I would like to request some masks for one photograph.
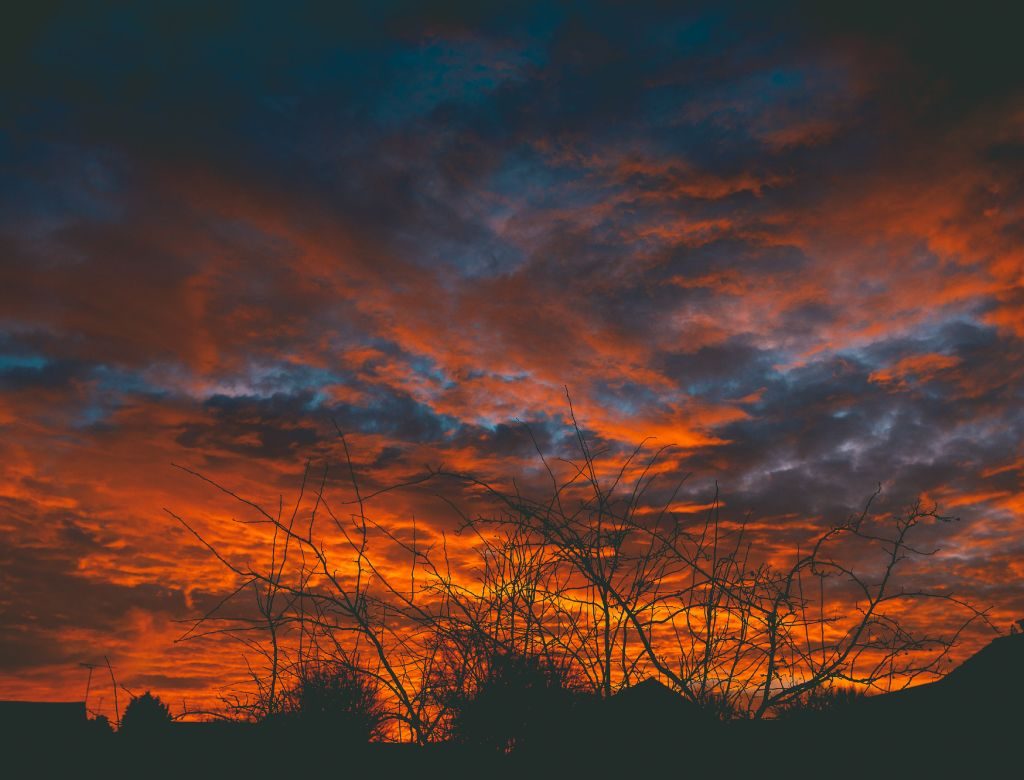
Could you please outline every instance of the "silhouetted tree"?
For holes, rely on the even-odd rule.
[[[96,739],[103,739],[113,734],[113,728],[107,716],[101,714],[88,719],[87,727],[89,731],[90,736]]]
[[[914,588],[899,576],[907,561],[934,554],[913,539],[921,529],[954,521],[918,501],[899,514],[873,512],[876,490],[861,511],[810,534],[796,546],[789,565],[747,526],[749,517],[723,522],[717,492],[704,518],[675,515],[671,509],[683,481],[657,495],[652,491],[666,447],[636,465],[642,446],[613,467],[600,463],[573,417],[580,457],[561,478],[537,449],[550,478],[551,490],[532,497],[517,486],[504,490],[472,475],[440,470],[434,474],[452,478],[498,503],[500,512],[463,514],[463,522],[488,546],[485,556],[500,558],[502,552],[489,541],[497,528],[534,556],[526,581],[537,574],[533,603],[558,610],[557,620],[520,614],[520,626],[530,626],[541,643],[558,644],[590,671],[604,697],[654,673],[688,699],[759,718],[806,692],[841,681],[881,691],[906,686],[917,679],[941,676],[943,662],[962,631],[975,620],[988,621],[984,612],[945,591]],[[906,608],[915,601],[939,601],[962,612],[965,618],[946,635],[910,627]],[[836,592],[848,603],[837,610]]]
[[[473,690],[465,692],[448,703],[453,711],[450,735],[455,742],[504,753],[541,748],[559,741],[571,721],[572,711],[581,694],[564,665],[540,656],[525,656],[499,651],[489,658],[482,677]]]
[[[312,671],[339,662],[362,680],[374,680],[381,703],[379,734],[422,742],[453,736],[506,749],[530,738],[525,722],[548,711],[537,702],[556,700],[577,684],[604,699],[653,675],[689,701],[732,717],[762,718],[843,682],[867,689],[888,690],[942,674],[942,664],[964,628],[986,614],[947,592],[917,588],[900,576],[907,561],[932,554],[914,539],[920,530],[952,521],[919,501],[900,514],[874,512],[872,495],[861,511],[807,533],[787,556],[756,534],[747,517],[724,519],[717,492],[704,515],[672,511],[682,483],[655,488],[667,447],[642,459],[643,444],[619,464],[602,463],[573,417],[580,458],[553,465],[536,449],[551,486],[492,485],[473,475],[439,468],[403,483],[363,493],[344,437],[339,433],[353,498],[326,500],[327,468],[310,491],[307,471],[290,514],[281,500],[273,512],[188,469],[184,469],[246,506],[267,545],[266,561],[259,565],[222,555],[190,522],[169,512],[240,580],[235,593],[195,622],[185,637],[230,634],[261,661],[250,666],[254,687],[232,704],[257,720],[294,710]],[[476,559],[452,562],[443,533],[425,547],[414,523],[393,527],[370,518],[367,502],[398,489],[414,489],[439,498],[458,516],[460,533],[474,540]],[[907,622],[908,606],[919,599],[962,610],[965,619],[944,634],[922,631]],[[224,611],[235,595],[255,594],[256,614]],[[305,696],[311,703],[335,695],[319,681]],[[468,716],[474,709],[503,713],[490,719]],[[528,692],[513,698],[517,684]],[[492,736],[472,733],[487,726]],[[509,707],[493,705],[508,696]],[[405,574],[394,563],[406,560]]]
[[[337,663],[310,663],[300,674],[294,686],[283,692],[281,709],[277,714],[267,719],[269,723],[293,727],[310,739],[326,739],[333,743],[364,744],[379,736],[384,714],[377,687],[367,676],[348,665]]]
[[[172,722],[172,717],[168,706],[158,698],[147,691],[143,695],[132,698],[126,708],[121,720],[120,732],[126,736],[135,737],[149,737],[162,733]]]

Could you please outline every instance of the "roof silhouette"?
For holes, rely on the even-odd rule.
[[[52,702],[0,700],[0,723],[22,729],[44,727],[73,727],[83,724],[86,720],[85,702]]]
[[[696,705],[690,702],[655,678],[650,677],[637,684],[623,689],[611,697],[610,702],[615,706],[621,708],[633,708],[646,711],[675,710],[681,713],[691,713],[699,709]]]
[[[606,701],[601,709],[602,725],[624,735],[654,734],[666,738],[671,734],[703,725],[708,721],[708,716],[698,705],[688,700],[656,679],[649,678],[635,685],[621,690]]]
[[[1024,688],[1024,682],[1019,671],[1024,663],[1024,633],[995,638],[991,643],[957,667],[944,678],[932,685],[941,685],[947,689],[961,688],[975,690],[998,686],[1005,693],[1012,691],[1021,692]]]
[[[904,718],[911,717],[927,721],[946,720],[957,722],[969,720],[977,722],[1001,717],[1000,710],[992,705],[1006,699],[1019,701],[1024,693],[1024,679],[1019,671],[1024,667],[1024,634],[999,637],[937,681],[886,694],[864,697],[851,711],[854,716],[858,713],[875,716]]]

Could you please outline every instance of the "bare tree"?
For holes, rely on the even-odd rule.
[[[748,517],[724,520],[717,492],[701,519],[672,511],[685,476],[654,498],[666,447],[645,454],[645,441],[617,464],[605,465],[573,417],[578,457],[553,463],[536,447],[549,486],[526,491],[515,481],[506,489],[469,474],[436,468],[406,482],[364,495],[344,436],[338,431],[352,496],[332,503],[326,494],[327,468],[311,488],[307,464],[298,499],[287,513],[281,500],[273,513],[191,469],[180,467],[242,504],[252,515],[245,523],[265,532],[269,550],[263,567],[222,555],[187,519],[166,510],[239,579],[237,588],[191,626],[182,639],[227,634],[244,646],[253,686],[230,705],[257,720],[287,709],[290,693],[324,663],[368,684],[381,696],[381,735],[423,743],[456,734],[459,706],[489,686],[500,659],[523,659],[534,668],[557,669],[577,687],[605,697],[654,674],[690,700],[726,714],[760,718],[841,681],[865,689],[889,690],[941,672],[942,663],[964,629],[986,614],[948,592],[909,587],[900,576],[908,561],[932,554],[914,541],[917,531],[952,520],[919,503],[897,516],[873,512],[875,493],[861,511],[810,536],[783,565],[762,548]],[[398,489],[414,489],[441,500],[457,516],[460,533],[472,539],[477,562],[469,567],[452,565],[444,533],[433,546],[423,546],[413,523],[411,537],[372,519],[367,503]],[[932,599],[962,611],[963,619],[944,634],[921,632],[905,618],[908,603]],[[253,594],[255,609],[235,611],[244,594]],[[405,574],[377,562],[408,560]]]

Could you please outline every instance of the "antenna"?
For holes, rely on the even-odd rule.
[[[87,683],[84,702],[84,706],[87,714],[89,712],[88,705],[89,693],[90,693],[93,670],[99,666],[98,664],[88,663],[80,663],[77,665],[88,669],[88,674]]]
[[[116,722],[118,729],[120,729],[120,715],[117,694],[117,684],[114,675],[113,668],[109,660],[108,656],[104,655],[104,660],[110,675],[113,689],[115,714]]]

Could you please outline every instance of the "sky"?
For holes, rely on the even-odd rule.
[[[883,507],[897,507],[919,496],[961,519],[945,529],[934,564],[944,586],[984,607],[1002,630],[1024,613],[1024,78],[1015,27],[983,3],[961,17],[914,4],[824,12],[819,4],[517,3],[169,3],[35,3],[4,23],[0,53],[0,698],[82,699],[88,664],[110,659],[125,688],[153,690],[172,703],[209,700],[239,666],[227,648],[176,641],[184,624],[229,587],[232,579],[163,509],[187,516],[226,549],[247,551],[230,521],[239,510],[172,463],[196,469],[271,507],[295,494],[305,464],[339,463],[336,423],[345,432],[362,480],[380,486],[442,463],[501,482],[537,468],[526,422],[548,455],[572,453],[566,390],[585,434],[615,457],[643,441],[672,445],[671,468],[691,475],[679,500],[702,506],[719,484],[726,512],[752,514],[784,547],[788,529],[846,517],[881,484]],[[452,518],[411,501],[385,510],[439,533]]]

